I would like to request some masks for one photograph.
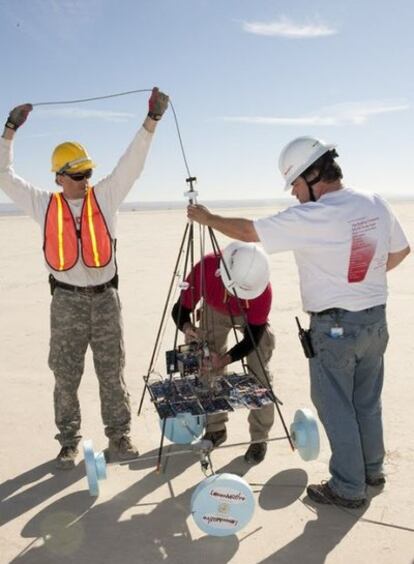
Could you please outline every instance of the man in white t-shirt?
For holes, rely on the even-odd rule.
[[[0,144],[0,187],[18,206],[39,223],[43,234],[43,251],[52,293],[49,365],[55,376],[54,400],[55,420],[59,432],[56,437],[62,446],[55,463],[59,469],[68,469],[74,467],[80,436],[81,417],[78,396],[78,389],[84,369],[85,354],[88,346],[92,349],[95,369],[99,383],[102,417],[109,442],[109,455],[111,459],[129,460],[138,456],[138,451],[130,439],[131,412],[128,392],[123,377],[125,361],[121,309],[117,288],[118,279],[116,263],[116,212],[142,170],[157,123],[168,106],[168,97],[154,87],[149,102],[149,112],[138,132],[112,172],[94,185],[89,182],[95,165],[83,145],[72,141],[61,143],[52,153],[52,171],[61,190],[52,193],[38,188],[16,175],[13,169],[13,139],[16,131],[26,120],[33,107],[28,103],[13,109],[8,117]]]
[[[383,468],[384,452],[381,407],[381,395],[383,379],[383,357],[388,339],[385,307],[387,296],[386,272],[399,264],[411,250],[401,227],[387,203],[379,195],[357,192],[342,185],[342,172],[337,162],[335,146],[311,137],[300,137],[288,144],[280,155],[279,166],[287,187],[300,203],[272,216],[253,221],[242,218],[226,218],[213,214],[202,205],[190,205],[187,211],[190,219],[211,227],[235,239],[262,243],[267,252],[272,253],[293,250],[298,267],[303,307],[311,316],[311,339],[314,355],[309,361],[312,399],[326,431],[332,451],[329,481],[308,486],[307,493],[316,503],[330,503],[352,508],[364,506],[366,500],[366,486],[383,486],[385,479]]]

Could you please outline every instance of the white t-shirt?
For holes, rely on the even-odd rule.
[[[407,247],[408,242],[402,229],[387,203],[378,195],[361,193],[348,188],[325,194],[318,201],[293,206],[273,216],[256,220],[254,226],[265,250],[270,254],[290,250],[294,251],[299,273],[302,300],[304,311],[315,312],[334,307],[357,311],[385,303],[387,298],[386,261],[390,252],[397,252]]]
[[[142,171],[153,135],[142,126],[112,172],[94,185],[96,198],[104,216],[113,240],[116,236],[116,213],[120,205]],[[38,188],[16,175],[12,167],[13,157],[13,142],[0,137],[0,187],[16,204],[20,208],[39,223],[43,234],[45,216],[50,199],[51,193],[42,189]],[[80,257],[74,268],[64,272],[56,272],[45,263],[46,267],[57,280],[70,284],[80,286],[86,286],[102,284],[112,279],[116,271],[114,252],[111,262],[103,268],[87,268]],[[83,199],[77,200],[67,200],[77,225],[79,226]]]

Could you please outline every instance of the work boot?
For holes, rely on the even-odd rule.
[[[137,458],[139,454],[137,447],[133,445],[129,436],[125,435],[118,439],[109,439],[109,454],[110,460],[116,459],[121,460],[131,460]]]
[[[226,429],[222,430],[213,432],[206,432],[202,438],[203,440],[207,440],[211,442],[213,446],[213,448],[216,448],[227,440],[227,433]]]
[[[266,454],[267,448],[267,442],[260,442],[258,443],[254,443],[249,446],[244,456],[246,462],[253,465],[258,464],[264,460]]]
[[[355,499],[344,498],[336,494],[330,487],[327,482],[323,482],[320,484],[315,484],[307,486],[307,493],[310,499],[317,503],[324,504],[331,504],[352,509],[355,508],[360,508],[366,504],[366,498],[353,498]]]
[[[384,474],[380,473],[380,474],[372,476],[366,476],[366,484],[373,487],[382,487],[385,485],[386,481]]]
[[[78,453],[77,446],[73,445],[63,446],[60,451],[56,459],[56,468],[61,469],[72,469],[75,465],[75,459]]]

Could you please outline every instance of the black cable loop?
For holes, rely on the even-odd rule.
[[[183,144],[180,130],[174,106],[171,99],[170,98],[170,103],[174,118],[177,132],[181,149],[182,154],[185,166],[187,171],[188,177],[192,177],[188,164]]]
[[[171,282],[166,302],[164,308],[148,372],[144,378],[145,384],[139,407],[138,414],[140,414],[146,390],[148,388],[148,380],[152,371],[154,362],[157,355],[159,340],[162,333],[166,311],[171,295],[173,283],[176,276],[179,261],[188,229],[188,222],[186,228],[181,245],[179,255]],[[38,102],[31,105],[35,107],[51,105],[62,105],[87,102],[123,96],[132,94],[152,91],[152,89],[138,89],[109,95],[62,101],[58,101]],[[288,438],[292,448],[294,448],[279,408],[279,402],[274,393],[252,334],[245,315],[236,292],[235,293],[239,309],[244,319],[245,324],[259,360],[262,370],[280,416]],[[191,175],[186,157],[176,113],[172,101],[169,100],[172,109],[181,150],[188,177],[191,177]],[[189,252],[191,256],[192,272],[194,265],[194,242],[193,225],[191,222],[189,233],[189,242],[186,255],[185,268],[185,272],[187,267]],[[164,419],[158,457],[157,469],[159,471],[165,433],[166,419]],[[223,259],[222,255],[217,243],[213,230],[209,226],[209,231],[213,247],[215,243],[222,261]],[[178,333],[178,328],[177,326],[174,342],[174,349],[176,348]],[[230,313],[237,343],[238,339],[232,315]],[[228,276],[229,274],[225,262],[223,261],[224,267]],[[170,379],[173,377],[171,372]]]
[[[79,99],[56,101],[37,102],[31,105],[34,107],[56,105],[64,105],[78,103],[82,103],[124,96],[132,94],[147,92],[152,92],[152,89],[135,89],[137,90],[126,91],[102,96],[98,96]],[[181,151],[188,177],[192,177],[188,164],[185,152],[180,129],[176,112],[172,100],[168,99],[172,110]],[[147,382],[155,361],[158,355],[157,353],[158,343],[159,343],[165,316],[165,311],[164,311],[156,340],[156,345],[150,362],[150,366],[145,383]],[[189,240],[191,247],[192,267],[194,262],[193,233],[193,227],[191,223],[190,231],[191,231]],[[167,308],[171,293],[173,281],[172,279],[169,291],[166,306]],[[176,276],[178,265],[178,261],[172,278]],[[178,330],[175,339],[175,345],[177,340]],[[142,400],[139,411],[140,414],[142,404]],[[184,243],[187,228],[183,240]]]
[[[39,102],[31,104],[34,108],[35,107],[50,105],[64,105],[76,103],[80,103],[93,101],[111,98],[123,96],[138,93],[148,92],[152,92],[152,89],[138,89],[140,90],[125,91],[120,93],[116,93],[102,96],[91,97],[80,99],[69,100],[61,101],[53,101]]]
[[[34,107],[56,105],[65,105],[77,103],[82,103],[124,96],[139,93],[152,92],[152,89],[138,89],[136,90],[127,91],[101,96],[91,97],[80,99],[69,100],[61,101],[50,101],[33,103],[32,106]],[[192,176],[190,172],[183,144],[181,134],[177,117],[175,109],[171,99],[169,99],[169,103],[171,107],[173,114],[178,137],[182,155],[187,173],[190,178]]]
[[[166,330],[165,318],[168,306],[170,302],[174,283],[180,263],[185,242],[188,236],[186,255],[183,276],[184,281],[186,277],[189,256],[191,265],[191,275],[194,276],[194,228],[193,223],[187,222],[169,288],[153,350],[148,371],[144,379],[145,386],[141,397],[138,411],[138,415],[140,415],[146,391],[148,388],[150,395],[152,394],[148,385],[148,381],[153,370],[155,363],[158,358],[161,342]],[[132,94],[152,91],[152,89],[139,89],[109,95],[70,100],[39,102],[32,104],[33,107],[52,105],[64,105],[76,103],[81,103],[118,97]],[[169,101],[172,110],[182,155],[189,180],[193,178],[191,174],[185,152],[180,129],[176,112],[171,99]],[[157,471],[159,471],[161,461],[166,425],[166,418],[163,419],[162,430],[158,454]],[[176,326],[174,341],[174,350],[176,350],[179,330]],[[194,283],[191,284],[192,298],[192,304],[194,307]],[[181,301],[180,301],[178,314],[178,318],[180,318]],[[170,372],[170,380],[171,382],[173,372]],[[200,234],[200,245],[201,243],[201,232]],[[212,461],[209,459],[210,467]],[[201,256],[204,257],[204,251]],[[193,322],[194,320],[194,311],[193,313]],[[202,295],[204,300],[204,292]]]

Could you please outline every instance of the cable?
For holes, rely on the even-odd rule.
[[[152,92],[152,89],[139,89],[135,90],[117,93],[101,96],[91,97],[79,99],[59,101],[50,101],[33,103],[32,106],[34,107],[56,105],[64,105],[77,103],[81,103],[112,98],[117,97],[146,92]],[[175,109],[171,99],[168,99],[172,110],[176,128],[180,146],[182,155],[187,173],[189,177],[193,176],[191,175],[183,144],[181,134]]]
[[[188,177],[192,177],[192,175],[190,171],[186,157],[184,148],[181,136],[180,129],[178,124],[178,120],[176,114],[175,109],[171,100],[170,99],[170,104],[173,112],[175,123],[180,144],[182,154],[185,165],[187,171]]]
[[[103,96],[91,97],[87,98],[70,100],[62,101],[55,101],[39,102],[31,104],[34,107],[38,106],[55,105],[62,105],[76,103],[80,103],[110,98],[133,94],[135,93],[150,92],[153,90],[151,89],[141,89],[139,90],[135,90],[112,94]]]

